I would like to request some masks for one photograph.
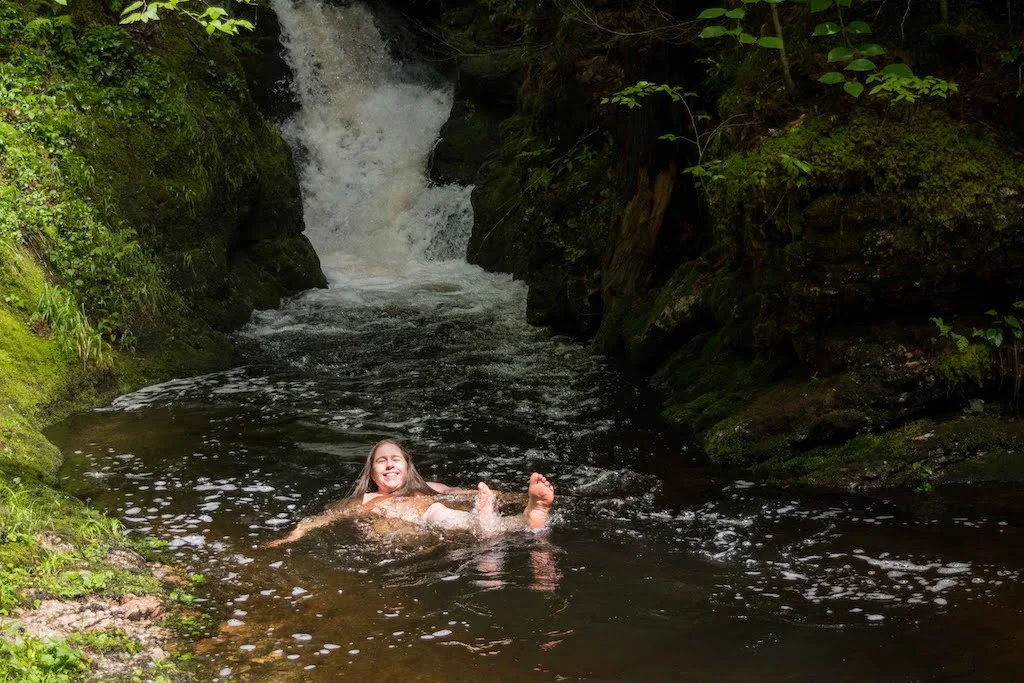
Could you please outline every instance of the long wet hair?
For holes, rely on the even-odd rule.
[[[436,493],[416,470],[411,457],[407,450],[398,442],[392,439],[385,439],[375,444],[370,451],[349,497],[361,499],[364,494],[378,491],[372,476],[374,459],[379,448],[386,444],[391,444],[398,448],[405,460],[407,466],[406,480],[403,486],[395,491],[390,495],[407,496],[416,494],[435,495]]]

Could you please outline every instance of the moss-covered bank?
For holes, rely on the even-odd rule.
[[[110,596],[161,590],[143,563],[117,562],[118,554],[126,552],[118,524],[51,489],[61,454],[40,433],[48,423],[134,387],[177,374],[192,373],[229,364],[232,350],[225,333],[245,322],[253,308],[276,307],[282,297],[325,283],[315,254],[302,232],[301,200],[289,150],[254,102],[248,84],[281,69],[272,20],[259,23],[255,36],[235,40],[202,34],[195,26],[173,19],[125,28],[108,1],[78,0],[66,8],[49,1],[0,0],[0,407],[0,616],[47,597]],[[33,662],[51,662],[53,653],[29,638],[16,647]],[[74,677],[89,671],[69,665]]]
[[[924,419],[965,444],[980,418],[960,419],[985,399],[992,444],[1003,444],[1019,405],[1020,345],[1011,336],[1024,250],[1024,170],[1020,156],[1019,40],[999,3],[978,3],[946,20],[922,7],[913,28],[903,21],[904,7],[871,11],[872,40],[887,47],[884,58],[961,86],[951,100],[927,96],[911,104],[866,94],[856,99],[816,81],[830,67],[813,27],[828,18],[791,3],[782,12],[795,88],[786,88],[776,52],[699,39],[693,6],[665,3],[656,10],[618,2],[526,3],[446,3],[436,21],[445,43],[460,52],[455,113],[434,156],[437,176],[473,182],[476,225],[468,256],[485,267],[512,272],[530,285],[530,320],[594,339],[595,349],[647,370],[667,395],[665,416],[685,423],[699,436],[712,463],[755,468],[768,476],[817,483],[906,483],[928,468],[933,474],[992,449],[930,449],[902,444]],[[709,115],[691,120],[683,107],[660,95],[641,99],[637,108],[613,107],[600,101],[639,79],[682,86],[692,109]],[[746,7],[750,26],[771,26],[766,6]],[[875,472],[895,451],[907,455],[888,477]],[[707,146],[657,140],[669,132],[703,139]],[[985,330],[994,325],[1007,342],[998,350]],[[703,183],[680,170],[704,163]]]

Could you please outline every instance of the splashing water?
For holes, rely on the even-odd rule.
[[[282,0],[274,4],[280,18],[287,58],[295,73],[295,87],[302,108],[283,128],[285,138],[296,149],[302,187],[307,234],[323,260],[328,276],[351,269],[357,263],[380,265],[385,276],[409,262],[462,260],[472,226],[469,188],[457,186],[431,187],[424,172],[437,134],[448,116],[453,98],[450,84],[423,83],[420,72],[412,75],[391,59],[369,11],[360,5],[337,7],[306,0]]]

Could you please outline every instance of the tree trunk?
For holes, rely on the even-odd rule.
[[[780,61],[782,66],[784,78],[788,89],[791,91],[795,91],[795,85],[792,77],[784,43],[783,33],[781,23],[776,5],[771,3],[771,12],[776,35],[783,43],[779,50]],[[942,0],[944,6],[947,0]]]

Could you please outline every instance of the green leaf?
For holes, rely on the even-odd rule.
[[[882,73],[907,78],[913,78],[915,77],[913,72],[908,65],[901,63],[895,63],[887,66],[882,70]]]
[[[874,44],[862,44],[859,49],[860,55],[863,57],[871,57],[885,54],[885,50],[880,45]]]
[[[843,87],[844,91],[854,97],[858,97],[862,93],[864,89],[864,85],[857,81],[847,81]]]
[[[825,74],[819,78],[819,81],[825,84],[830,85],[846,82],[847,80],[846,76],[839,72],[833,71]]]
[[[815,26],[813,34],[815,36],[829,36],[834,35],[840,32],[841,28],[838,24],[831,22],[824,22],[826,23],[819,24]]]
[[[991,309],[987,311],[986,310],[985,315],[993,317],[998,317],[998,314],[999,315],[997,311],[993,309]]]
[[[746,14],[745,10],[741,8],[736,8],[729,11],[725,13],[725,16],[732,19],[740,20],[744,18]]]
[[[847,70],[864,72],[862,71],[872,71],[877,68],[876,64],[870,60],[861,58],[853,61],[844,68]]]
[[[1007,323],[1009,325],[1013,328],[1018,330],[1022,327],[1020,322],[1015,316],[1009,315],[1004,317],[1004,319]]]
[[[836,0],[836,4],[841,7],[846,8],[850,8],[852,5],[852,0]]]
[[[724,15],[726,15],[727,11],[725,8],[709,8],[702,11],[698,17],[698,19],[711,19],[718,18]]]
[[[993,346],[997,348],[1001,347],[1003,340],[1003,335],[1001,331],[993,328],[988,328],[985,333],[985,337]]]
[[[854,50],[848,47],[840,46],[829,51],[828,56],[828,61],[831,62],[852,60],[855,56]]]
[[[772,49],[783,49],[783,42],[781,38],[766,36],[766,37],[762,37],[757,40],[757,44],[762,47]]]
[[[872,32],[870,27],[865,21],[853,21],[845,26],[847,32],[858,34],[866,34]]]
[[[699,35],[700,38],[718,38],[723,36],[728,32],[725,26],[708,26],[702,30],[702,31]]]
[[[758,42],[756,38],[752,35],[745,32],[741,32],[738,37],[739,42],[743,44],[754,44]]]
[[[67,6],[67,0],[55,0],[56,3],[62,6]]]
[[[828,9],[833,5],[833,0],[810,0],[810,12],[820,12]]]
[[[140,0],[134,2],[129,5],[121,12],[121,16],[132,13],[142,7],[144,3]]]

